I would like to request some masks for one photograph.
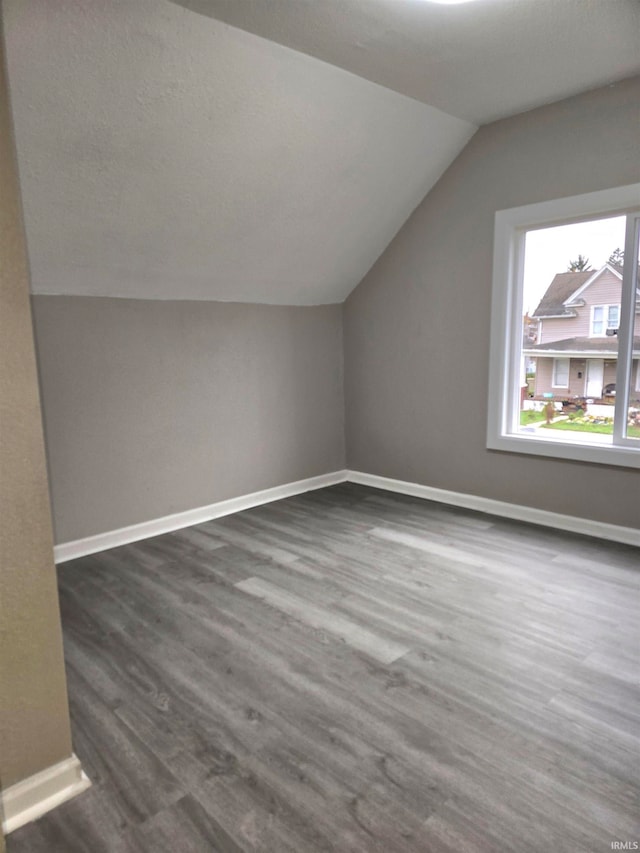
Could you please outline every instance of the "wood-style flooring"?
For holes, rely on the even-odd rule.
[[[8,853],[199,853],[219,851],[398,853],[402,851],[552,853],[612,850],[612,842],[640,841],[640,686],[639,551],[345,483],[65,564],[58,571],[75,750],[94,785],[86,793],[8,837]]]

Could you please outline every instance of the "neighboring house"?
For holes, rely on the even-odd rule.
[[[536,345],[523,345],[524,359],[536,358],[536,396],[552,394],[560,398],[582,397],[613,400],[615,392],[622,272],[617,266],[608,263],[596,271],[560,273],[556,275],[532,316],[538,323]],[[631,400],[640,399],[640,298],[637,299],[635,316]]]
[[[533,345],[537,343],[538,329],[538,320],[525,313],[523,320],[523,336],[522,343],[523,353],[529,349]],[[536,358],[527,355],[524,360],[524,369],[526,375],[535,373],[536,367]]]

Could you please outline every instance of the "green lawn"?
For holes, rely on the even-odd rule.
[[[582,423],[575,421],[567,421],[569,420],[543,425],[542,429],[553,429],[574,432],[582,432],[613,435],[613,425],[609,424],[602,424]],[[628,427],[627,436],[634,438],[640,438],[640,427]]]
[[[540,422],[546,420],[546,416],[543,412],[539,412],[532,410],[520,410],[520,425],[524,426]]]

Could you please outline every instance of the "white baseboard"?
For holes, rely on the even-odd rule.
[[[356,471],[348,470],[345,478],[350,482],[469,509],[534,524],[604,539],[634,546],[640,546],[640,529],[626,527],[567,515],[478,496],[446,490],[414,483]]]
[[[0,801],[2,817],[2,829],[6,835],[29,822],[38,819],[47,812],[90,787],[91,783],[82,770],[79,760],[74,754],[66,759],[13,785],[0,793]]]
[[[54,549],[54,556],[56,563],[60,563],[115,547],[173,531],[295,495],[337,484],[346,481],[346,471],[343,470],[301,480],[248,494],[118,529],[57,545]]]
[[[347,481],[503,517],[640,547],[640,530],[562,514],[487,498],[351,470],[342,470],[263,490],[182,512],[55,546],[54,551],[55,561],[59,563],[180,529],[288,497]]]

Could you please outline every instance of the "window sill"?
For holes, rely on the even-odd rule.
[[[488,449],[561,459],[634,468],[640,468],[640,439],[638,443],[638,447],[615,445],[611,436],[594,434],[587,440],[569,435],[558,435],[551,438],[541,435],[537,433],[518,434],[514,433],[488,437],[487,445]]]

